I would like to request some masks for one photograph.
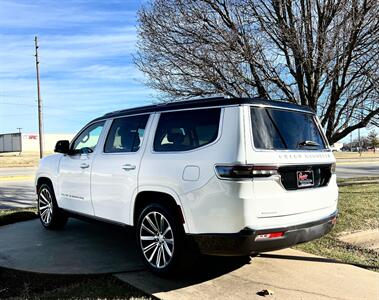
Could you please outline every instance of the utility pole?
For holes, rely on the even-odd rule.
[[[35,37],[35,52],[36,68],[37,86],[38,106],[38,118],[39,138],[39,146],[40,158],[44,157],[43,156],[43,129],[42,108],[42,101],[40,93],[40,78],[39,69],[38,44],[38,39],[36,35]]]
[[[18,128],[20,139],[20,149],[19,156],[21,156],[22,150],[22,138],[21,131],[23,128],[18,127],[17,130]]]

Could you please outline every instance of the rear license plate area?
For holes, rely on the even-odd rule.
[[[313,170],[308,170],[304,171],[298,171],[296,172],[297,182],[297,187],[299,188],[310,187],[314,186],[314,174]]]

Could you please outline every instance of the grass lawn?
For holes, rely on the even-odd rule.
[[[375,181],[379,180],[379,177],[377,176],[368,176],[364,177],[348,178],[338,178],[337,180],[338,184],[342,183],[346,183],[347,182],[352,183],[360,181]],[[372,184],[376,184],[378,183],[374,183]]]
[[[372,152],[362,152],[361,155],[357,152],[333,152],[333,153],[337,160],[340,159],[363,159],[368,158],[372,159],[373,158],[378,158],[379,160],[379,152],[378,150],[375,154]]]
[[[0,208],[0,226],[22,221],[28,220],[32,219],[37,218],[37,209],[35,208],[20,208],[18,209],[7,209],[1,210]]]
[[[60,275],[38,274],[26,272],[4,269],[0,268],[0,298],[3,299],[85,299],[156,299],[110,275]]]
[[[0,168],[17,167],[34,167],[38,165],[39,160],[39,156],[38,152],[28,152],[24,153],[20,154],[22,155],[18,155],[18,153],[4,153],[0,155]]]
[[[379,228],[379,184],[365,184],[361,185],[356,185],[340,187],[339,205],[339,218],[336,226],[332,232],[320,239],[307,243],[296,246],[295,248],[310,253],[342,261],[342,262],[375,266],[374,270],[379,270],[379,254],[373,250],[359,247],[341,241],[337,238],[343,234],[363,230]]]

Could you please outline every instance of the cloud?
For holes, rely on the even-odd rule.
[[[102,6],[96,5],[94,1],[71,1],[67,0],[63,1],[10,1],[2,0],[0,14],[0,26],[10,28],[14,30],[22,29],[27,31],[29,30],[42,29],[46,30],[51,29],[73,29],[85,25],[99,24],[113,20],[114,23],[118,23],[135,20],[135,11],[131,10],[120,2],[116,1],[110,1],[104,2]]]
[[[20,126],[30,131],[36,131],[36,90],[34,44],[34,37],[37,33],[39,40],[39,45],[42,99],[44,104],[45,128],[47,132],[66,132],[76,130],[88,120],[109,111],[151,103],[153,92],[142,84],[144,77],[133,64],[132,59],[137,38],[136,25],[136,5],[128,1],[37,1],[4,1],[0,2],[0,85],[0,131],[7,131]]]

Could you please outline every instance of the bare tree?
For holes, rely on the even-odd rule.
[[[147,84],[160,92],[164,100],[170,101],[179,99],[222,94],[233,97],[261,96],[273,100],[283,100],[309,106],[318,113],[330,143],[338,141],[354,130],[372,124],[379,125],[379,0],[373,0],[156,0],[139,10],[139,32],[138,53],[135,59],[137,66],[148,76]]]
[[[376,149],[378,146],[379,148],[379,140],[378,135],[375,130],[372,130],[367,137],[368,142],[369,146],[373,147],[374,151],[374,154]]]

